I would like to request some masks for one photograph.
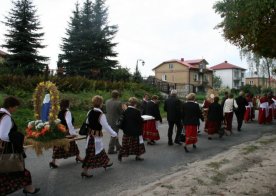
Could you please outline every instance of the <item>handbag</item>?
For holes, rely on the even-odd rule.
[[[22,153],[16,153],[14,152],[13,143],[12,145],[12,149],[13,153],[4,154],[4,148],[1,155],[0,156],[0,173],[6,173],[17,172],[21,172],[25,170],[25,166],[24,159]],[[5,146],[6,148],[6,145]]]
[[[115,123],[115,124],[118,128],[123,129],[124,119],[124,114],[121,114],[118,119]]]
[[[89,123],[87,123],[89,114],[90,114],[91,110],[90,110],[88,114],[81,127],[80,126],[79,135],[86,135],[87,137],[89,130]]]

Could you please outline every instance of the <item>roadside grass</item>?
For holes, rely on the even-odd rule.
[[[174,189],[174,186],[170,185],[166,185],[164,184],[160,186],[163,188],[172,189]]]
[[[225,182],[227,177],[227,175],[217,171],[216,170],[215,175],[211,176],[210,179],[211,179],[213,184],[218,185],[221,183]]]
[[[247,146],[243,148],[242,149],[243,153],[242,151],[242,154],[246,155],[256,151],[258,148],[259,150],[259,147],[254,145],[250,145],[248,146]]]
[[[267,145],[276,141],[276,137],[274,138],[272,138],[265,140],[258,141],[258,143],[260,143],[262,145]]]
[[[226,164],[230,162],[228,159],[224,159],[218,162],[211,162],[208,164],[207,165],[207,166],[217,170],[224,164]]]

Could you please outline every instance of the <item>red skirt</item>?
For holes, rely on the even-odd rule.
[[[217,133],[218,133],[218,131],[221,126],[221,122],[219,121],[208,121],[207,119],[206,126],[206,132],[210,135]]]
[[[159,140],[160,138],[159,133],[156,127],[156,121],[154,120],[148,120],[143,123],[143,138],[146,140]]]
[[[259,110],[258,121],[259,124],[265,124],[266,122],[266,110],[264,108],[260,108]]]
[[[225,113],[225,118],[226,128],[225,129],[229,131],[232,131],[232,124],[233,116],[233,112],[228,112],[230,113]]]
[[[66,158],[79,155],[79,150],[77,145],[75,141],[71,141],[70,144],[69,150],[67,151],[62,147],[60,147],[54,146],[53,151],[52,159],[53,157],[53,159],[57,159]]]
[[[122,142],[122,146],[119,153],[122,157],[128,157],[126,156],[133,155],[140,156],[140,155],[145,153],[145,148],[144,143],[140,144],[139,141],[139,137],[138,137],[123,135]]]
[[[244,115],[244,121],[247,122],[251,119],[251,108],[247,107],[245,112]]]
[[[266,122],[271,123],[273,118],[273,109],[271,108],[269,108],[269,114],[267,118],[266,117]]]
[[[25,169],[23,172],[4,173],[1,173],[0,176],[0,195],[4,195],[12,193],[24,187],[32,184],[32,182],[31,175],[29,171]]]
[[[82,167],[84,168],[88,168],[90,169],[102,167],[106,166],[109,162],[110,159],[109,158],[106,153],[104,149],[98,154],[96,156],[95,151],[95,141],[93,136],[90,136],[88,143],[88,146],[86,150],[86,155],[84,159]]]
[[[197,142],[197,137],[198,133],[197,132],[197,127],[199,126],[195,125],[186,125],[184,126],[186,135],[186,142],[185,140],[186,145],[192,144],[196,144]]]

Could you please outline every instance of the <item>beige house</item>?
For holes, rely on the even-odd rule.
[[[213,71],[207,68],[206,65],[209,63],[205,59],[189,60],[184,60],[183,58],[179,60],[172,60],[166,61],[153,68],[153,70],[155,73],[155,78],[163,81],[168,83],[172,88],[177,88],[177,86],[181,86],[185,89],[185,93],[202,91],[206,91],[208,88],[212,88],[213,84]]]
[[[263,88],[268,88],[269,86],[269,79],[265,77],[260,77],[257,76],[253,77],[249,77],[245,78],[245,84],[253,86],[255,86]],[[276,88],[276,80],[272,78],[270,80],[270,87],[272,88]]]

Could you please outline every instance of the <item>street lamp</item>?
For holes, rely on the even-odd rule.
[[[138,63],[141,62],[143,67],[145,63],[145,61],[141,59],[137,59],[136,66],[136,71],[140,71],[138,69]]]
[[[141,81],[142,79],[142,77],[139,71],[138,66],[139,62],[143,63],[142,64],[143,67],[145,63],[145,61],[141,59],[137,59],[136,64],[136,69],[134,75],[135,81]]]

